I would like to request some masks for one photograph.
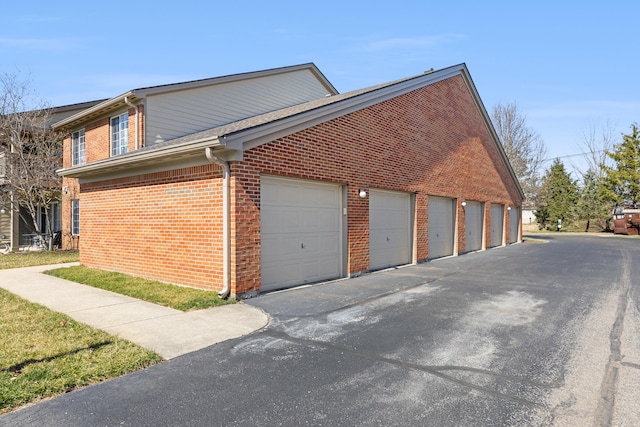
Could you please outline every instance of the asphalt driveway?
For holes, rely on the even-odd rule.
[[[635,394],[640,386],[640,302],[638,291],[640,239],[593,236],[560,235],[550,237],[548,243],[524,243],[330,283],[266,295],[245,302],[266,311],[272,319],[267,327],[250,335],[221,343],[133,374],[67,394],[0,417],[0,425],[82,425],[189,426],[400,425],[459,426],[498,425],[640,425],[640,412]]]

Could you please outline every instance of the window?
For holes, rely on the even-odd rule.
[[[119,116],[111,118],[111,155],[115,156],[126,153],[128,150],[128,113],[125,113]]]
[[[79,200],[72,200],[72,235],[79,235],[80,233],[80,211]]]
[[[61,229],[60,214],[60,205],[57,203],[53,203],[48,210],[40,206],[38,207],[40,215],[40,230],[47,234],[51,232],[51,231],[55,232]],[[51,227],[47,221],[47,214],[48,212]],[[53,231],[51,228],[53,226]]]
[[[72,166],[80,165],[85,163],[85,133],[84,129],[77,131],[72,134]]]

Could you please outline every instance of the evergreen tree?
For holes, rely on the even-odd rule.
[[[559,159],[555,159],[552,165],[543,178],[543,184],[539,195],[536,213],[537,220],[541,228],[556,229],[557,221],[561,219],[563,227],[567,226],[574,220],[577,209],[576,204],[578,200],[578,188],[575,180],[571,179],[570,175],[566,170],[564,165]]]
[[[604,196],[604,190],[602,180],[598,178],[597,174],[593,169],[589,169],[583,176],[583,182],[580,191],[580,197],[578,203],[578,218],[582,220],[586,220],[585,231],[589,231],[592,222],[602,229],[608,230],[609,226],[611,206]]]
[[[635,205],[640,202],[640,131],[636,123],[631,126],[632,131],[629,135],[623,134],[623,142],[619,144],[614,144],[614,152],[607,152],[607,155],[613,160],[614,164],[612,167],[603,166],[605,173],[604,185],[605,189],[605,197],[611,201],[616,205]]]

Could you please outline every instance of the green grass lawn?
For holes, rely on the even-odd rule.
[[[74,262],[79,261],[79,255],[77,251],[38,251],[36,252],[17,252],[6,254],[0,254],[0,269],[5,269],[18,268],[42,265],[47,265]]]
[[[83,266],[76,266],[46,271],[50,275],[129,296],[183,311],[195,310],[236,302],[231,299],[224,300],[218,297],[216,292],[183,287],[135,277],[123,274],[88,268]],[[76,262],[80,259],[77,251],[41,251],[37,252],[21,252],[0,255],[0,269],[5,269]]]
[[[57,313],[37,304],[31,303],[0,288],[0,374],[0,413],[4,413],[23,405],[147,367],[162,360],[160,356],[135,344],[77,322],[65,315]]]
[[[47,271],[46,273],[57,277],[103,289],[183,311],[196,310],[236,302],[231,299],[224,300],[218,297],[216,292],[183,287],[135,277],[118,273],[78,266]]]
[[[78,322],[63,314],[54,312],[40,305],[29,302],[0,288],[0,390],[0,413],[4,413],[26,404],[147,367],[162,360],[158,354]],[[80,266],[50,270],[47,274],[119,293],[185,311],[232,303],[236,301],[220,299],[216,292],[188,288]],[[65,251],[43,251],[0,255],[0,269],[57,264],[78,261],[78,253]]]

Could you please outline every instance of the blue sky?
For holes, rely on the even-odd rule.
[[[465,62],[488,112],[497,103],[516,102],[531,128],[540,134],[548,148],[550,157],[560,156],[567,166],[580,166],[580,157],[567,157],[584,151],[580,145],[589,127],[611,124],[617,142],[633,122],[640,122],[640,97],[637,19],[640,14],[640,3],[633,1],[592,2],[554,1],[521,2],[461,1],[454,2],[412,1],[241,1],[119,2],[34,1],[5,3],[0,18],[0,73],[18,73],[31,80],[33,89],[52,105],[63,105],[116,96],[130,89],[311,62],[315,63],[340,92],[344,92]]]

